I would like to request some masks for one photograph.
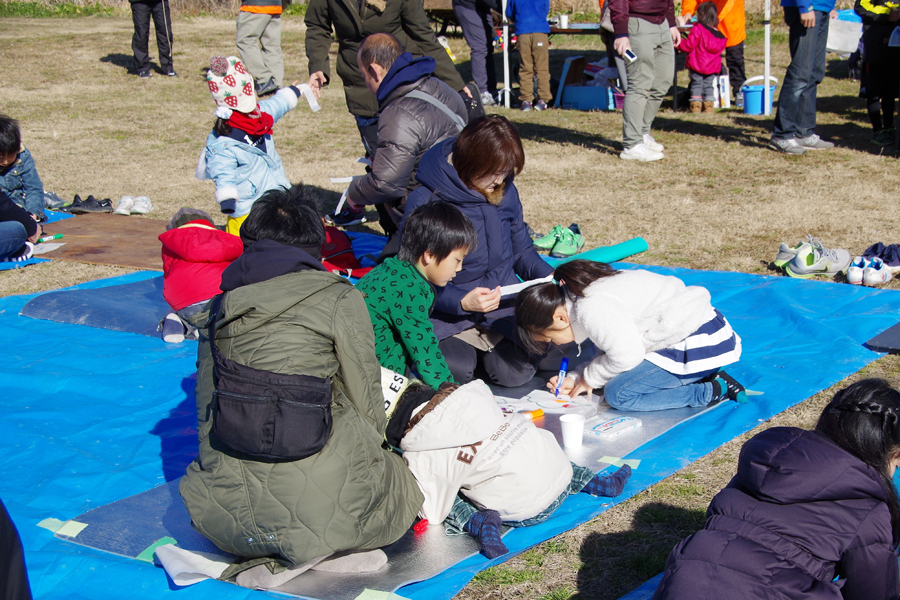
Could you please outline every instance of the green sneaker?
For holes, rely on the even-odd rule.
[[[567,258],[579,253],[584,246],[584,239],[577,224],[572,224],[569,228],[563,229],[557,242],[550,253],[550,257],[563,258]]]
[[[894,128],[887,128],[879,131],[873,136],[872,143],[879,146],[884,147],[892,145],[895,141],[896,131]]]
[[[534,240],[533,243],[534,247],[539,250],[552,250],[557,243],[560,237],[563,233],[564,229],[561,225],[557,225],[547,234]]]

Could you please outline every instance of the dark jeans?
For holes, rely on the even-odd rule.
[[[800,22],[800,14],[798,8],[784,7],[785,22],[789,27],[789,46],[791,57],[791,62],[787,70],[778,99],[778,105],[773,130],[772,139],[804,138],[813,134],[816,121],[816,102],[817,86],[824,79],[826,46],[829,24],[829,12],[815,11],[816,23],[814,27],[806,28]]]
[[[19,221],[6,221],[0,223],[0,258],[6,258],[15,254],[24,246],[27,239],[27,233],[24,226]]]
[[[472,78],[481,92],[489,92],[494,96],[496,89],[496,78],[493,57],[493,40],[494,36],[493,21],[490,9],[482,3],[477,3],[473,6],[469,4],[453,2],[453,10],[462,30],[466,42],[470,49]]]
[[[734,46],[725,49],[725,55],[726,64],[728,71],[730,85],[735,96],[739,93],[746,80],[744,60],[744,41]]]
[[[173,68],[172,53],[172,42],[173,38],[168,0],[133,1],[131,5],[134,27],[134,33],[132,43],[135,70],[139,73],[149,70],[150,66],[148,50],[150,21],[152,16],[154,24],[159,55],[159,64],[163,72],[167,72]]]
[[[504,339],[489,352],[484,352],[457,338],[451,337],[439,341],[439,348],[455,381],[461,384],[468,383],[481,374],[477,372],[481,367],[488,382],[505,387],[517,387],[526,383],[536,374],[536,368],[529,360],[529,356],[509,339]]]

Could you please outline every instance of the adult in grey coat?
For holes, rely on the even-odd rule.
[[[376,205],[382,218],[382,226],[390,236],[395,232],[402,216],[406,196],[420,185],[415,176],[419,161],[424,153],[438,142],[457,135],[467,121],[467,111],[459,94],[434,76],[435,62],[431,57],[416,58],[406,52],[398,40],[389,34],[374,34],[366,38],[360,48],[358,56],[359,67],[369,90],[376,95],[380,110],[378,121],[377,148],[370,171],[364,176],[353,181],[348,191],[348,201],[353,205]]]
[[[386,419],[371,322],[361,293],[345,280],[325,270],[318,258],[325,235],[317,210],[297,186],[291,190],[272,190],[256,201],[241,231],[246,251],[223,274],[221,287],[225,293],[212,336],[224,358],[254,369],[282,375],[302,375],[330,385],[332,428],[323,448],[308,457],[295,460],[260,460],[230,448],[212,428],[220,413],[214,409],[211,346],[201,338],[198,356],[197,397],[199,452],[179,486],[194,527],[223,550],[248,559],[267,557],[286,567],[344,550],[378,548],[398,540],[411,526],[424,499],[401,456],[383,448]]]

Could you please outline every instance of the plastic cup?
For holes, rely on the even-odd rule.
[[[563,445],[567,448],[579,448],[582,444],[584,430],[585,416],[580,414],[564,414],[559,419],[561,427],[563,441]]]
[[[560,14],[559,17],[559,24],[561,29],[567,29],[568,27],[568,15],[566,14]]]

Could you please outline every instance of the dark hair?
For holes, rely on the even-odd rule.
[[[302,248],[317,258],[321,255],[321,247],[326,238],[317,199],[312,190],[300,183],[288,189],[278,188],[266,192],[254,202],[249,214],[240,227],[240,236],[246,248],[255,241],[266,239],[283,244]]]
[[[519,134],[515,126],[503,116],[492,114],[474,120],[467,125],[460,133],[453,145],[452,163],[460,179],[467,187],[472,188],[474,181],[483,177],[503,172],[508,172],[517,175],[522,171],[524,164],[524,152]]]
[[[217,117],[213,127],[214,132],[216,133],[217,137],[230,135],[232,133],[233,129],[228,120]]]
[[[13,118],[0,113],[0,154],[7,155],[15,153],[18,154],[21,147],[21,136],[18,122]]]
[[[458,249],[465,248],[471,251],[477,247],[478,237],[473,224],[458,208],[447,202],[441,201],[431,201],[418,207],[407,217],[402,230],[398,259],[415,264],[426,251],[433,255],[438,262],[442,261],[452,252]]]
[[[719,22],[716,5],[711,1],[701,2],[697,8],[696,13],[697,21],[702,24],[712,29],[717,29]]]
[[[886,493],[891,516],[893,542],[895,547],[900,543],[900,509],[897,492],[894,486],[889,468],[890,462],[900,454],[900,394],[884,379],[870,378],[855,383],[837,392],[819,418],[815,430],[823,434],[839,446],[876,470],[879,475]]]
[[[357,59],[363,69],[368,69],[373,63],[377,64],[388,71],[394,62],[405,50],[400,41],[392,35],[385,33],[374,33],[365,38],[359,48],[357,55]]]
[[[534,339],[534,334],[542,333],[551,327],[556,309],[565,305],[566,298],[574,299],[585,295],[585,289],[592,283],[599,279],[616,275],[620,273],[606,263],[577,259],[559,265],[554,272],[554,282],[537,284],[526,288],[518,293],[515,302],[515,319],[520,341],[526,350],[533,354],[543,354],[547,349],[546,345]]]

